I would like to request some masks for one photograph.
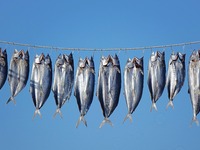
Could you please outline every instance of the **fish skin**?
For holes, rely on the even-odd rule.
[[[180,52],[176,54],[171,54],[168,65],[168,69],[167,73],[166,84],[168,90],[168,94],[169,102],[167,105],[167,109],[170,105],[173,109],[173,100],[175,96],[179,93],[184,83],[185,77],[185,54],[181,54]]]
[[[165,56],[165,52],[161,52],[157,51],[156,53],[152,52],[152,53],[149,60],[148,71],[148,77],[147,82],[150,93],[150,95],[152,102],[151,110],[149,111],[152,111],[153,107],[156,111],[157,110],[156,103],[158,99],[159,99],[162,94],[164,90],[166,79],[166,73]]]
[[[88,111],[92,103],[93,99],[94,92],[95,78],[95,68],[93,58],[92,56],[90,59],[86,57],[85,59],[79,59],[79,61],[75,79],[74,92],[74,96],[75,96],[77,100],[77,104],[79,109],[80,115],[79,119],[76,125],[76,129],[77,128],[82,120],[86,127],[87,125],[87,123],[84,117]]]
[[[8,73],[8,80],[10,87],[11,93],[11,97],[8,99],[7,104],[11,101],[13,101],[15,104],[16,102],[14,98],[14,97],[18,95],[20,91],[24,88],[27,82],[29,73],[29,59],[28,50],[25,54],[23,50],[18,51],[15,49],[10,62],[10,65]]]
[[[52,87],[52,92],[53,90],[55,102],[57,107],[54,117],[58,114],[60,114],[61,118],[62,118],[61,108],[64,104],[66,101],[70,99],[74,82],[74,64],[73,57],[72,53],[69,55],[62,54],[64,55],[59,55],[56,61],[54,69],[54,79]]]
[[[196,122],[197,125],[199,125],[199,123],[197,119],[197,115],[199,114],[200,110],[200,91],[199,93],[200,85],[200,60],[199,62],[200,54],[199,56],[200,50],[198,51],[193,51],[193,52],[190,57],[188,69],[188,82],[189,88],[188,93],[189,91],[192,107],[193,111],[193,115],[192,122]]]
[[[139,58],[136,57],[131,60],[132,59],[128,59],[125,67],[124,74],[124,93],[127,106],[128,110],[128,114],[126,116],[124,120],[124,122],[129,118],[132,123],[132,119],[131,114],[134,112],[138,105],[141,99],[143,91],[144,74],[143,69],[143,57],[139,59]]]
[[[32,70],[30,85],[30,87],[29,91],[31,94],[34,105],[36,109],[34,113],[33,119],[37,114],[41,117],[40,108],[43,106],[47,99],[49,95],[51,90],[52,78],[52,64],[50,56],[47,54],[46,58],[43,52],[40,56],[36,55],[33,65]]]
[[[100,129],[105,123],[109,123],[112,127],[113,126],[111,121],[109,119],[110,116],[118,105],[121,87],[121,76],[120,63],[117,55],[113,56],[115,57],[109,55],[106,59],[106,57],[102,57],[100,63],[99,73],[98,76],[97,95],[98,98],[103,112],[104,119],[100,125]]]
[[[3,52],[1,48],[0,47],[0,89],[2,89],[2,88],[5,83],[7,77],[8,71],[8,66],[7,55],[6,48]]]

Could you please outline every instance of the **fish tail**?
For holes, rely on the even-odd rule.
[[[39,118],[42,118],[42,116],[39,109],[36,109],[33,116],[33,120],[35,118],[37,114],[41,117]]]
[[[109,125],[113,126],[112,122],[108,119],[110,118],[104,118],[104,119],[100,125],[99,128],[103,128],[101,127],[106,123],[111,124]]]
[[[151,113],[153,109],[157,111],[157,107],[155,102],[153,102],[150,110]]]
[[[58,109],[57,107],[56,111],[53,116],[55,118],[58,113],[62,119],[63,118],[62,113],[59,107]]]
[[[86,127],[87,127],[87,122],[84,117],[85,116],[81,115],[80,116],[77,122],[76,127],[77,129],[81,121],[83,122]]]
[[[166,108],[167,110],[169,106],[173,108],[174,108],[173,102],[174,101],[170,100],[167,105]]]
[[[124,119],[123,124],[128,118],[130,121],[131,123],[133,119],[132,118],[131,114],[129,112]]]
[[[16,103],[16,102],[14,98],[14,97],[11,96],[6,103],[7,104],[12,101],[14,102],[15,105]]]
[[[196,116],[195,115],[192,119],[191,125],[194,121],[198,127],[199,126],[199,122]]]

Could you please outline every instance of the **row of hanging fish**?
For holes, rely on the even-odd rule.
[[[51,90],[53,92],[57,108],[55,112],[54,117],[59,113],[62,118],[61,108],[64,104],[64,103],[70,99],[72,92],[73,87],[74,89],[74,95],[76,98],[78,107],[80,114],[76,127],[80,124],[81,120],[87,127],[87,123],[84,117],[88,111],[93,101],[95,82],[95,67],[93,57],[83,59],[79,59],[76,75],[74,78],[74,62],[72,52],[70,55],[60,54],[55,62],[54,71],[52,71],[52,64],[50,56],[42,54],[36,56],[33,63],[30,82],[30,88],[29,90],[35,107],[34,118],[37,114],[41,117],[40,108],[44,105],[50,94]],[[184,83],[186,71],[185,70],[185,54],[177,53],[176,54],[172,53],[169,60],[167,73],[166,74],[165,56],[165,52],[158,52],[152,52],[149,60],[148,69],[148,76],[147,83],[152,103],[151,110],[153,109],[157,110],[156,103],[162,94],[165,86],[167,86],[169,102],[167,106],[173,107],[173,99],[180,91]],[[105,123],[109,123],[112,127],[112,123],[109,118],[114,111],[118,104],[121,88],[121,75],[120,62],[117,55],[113,56],[106,57],[101,57],[98,76],[96,96],[98,97],[104,118],[100,126],[101,128]],[[14,97],[26,86],[29,73],[29,53],[27,52],[14,50],[10,63],[9,70],[8,69],[7,55],[6,50],[2,51],[0,48],[0,89],[2,88],[6,80],[8,73],[8,81],[10,86],[11,96],[6,103],[12,101],[15,103]],[[142,97],[144,81],[144,70],[143,57],[140,58],[135,57],[127,60],[124,71],[124,94],[127,106],[128,112],[125,117],[124,122],[128,119],[132,120],[131,114],[135,111]],[[197,117],[196,117],[200,110],[200,51],[194,51],[190,57],[188,72],[188,78],[189,90],[193,111],[193,118],[192,120],[198,124]],[[54,72],[54,79],[52,79],[52,75]]]

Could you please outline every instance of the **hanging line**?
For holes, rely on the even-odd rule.
[[[145,50],[150,49],[148,50],[160,48],[174,47],[190,45],[196,44],[200,44],[200,41],[196,41],[183,43],[173,44],[164,45],[152,46],[139,47],[127,48],[102,48],[104,49],[100,48],[70,48],[60,47],[48,46],[36,45],[28,44],[13,42],[6,41],[0,40],[0,43],[10,45],[14,45],[27,47],[41,49],[39,48],[44,49],[60,50],[77,51],[120,51],[137,50]]]

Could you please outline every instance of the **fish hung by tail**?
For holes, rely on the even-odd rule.
[[[81,115],[80,116],[77,122],[76,127],[77,129],[81,121],[83,122],[86,127],[87,127],[87,122],[84,117],[85,116]]]
[[[132,118],[131,114],[129,112],[125,117],[123,123],[128,119],[130,120],[131,123],[133,119]]]
[[[63,118],[62,113],[59,107],[58,109],[57,107],[56,111],[53,116],[55,118],[58,113],[62,119]]]
[[[113,126],[112,122],[108,119],[110,118],[104,118],[104,119],[100,125],[99,128],[103,128],[101,127],[106,123],[111,124],[109,125]]]
[[[14,102],[15,105],[16,103],[16,99],[15,101],[14,97],[11,96],[6,103],[7,104],[12,101]]]
[[[33,116],[33,120],[36,116],[37,115],[39,115],[41,119],[42,117],[42,116],[39,109],[36,109]]]

